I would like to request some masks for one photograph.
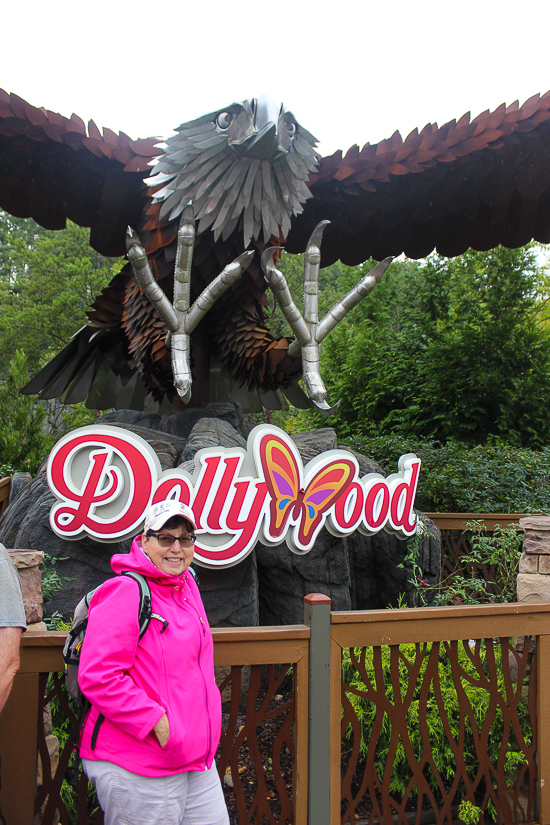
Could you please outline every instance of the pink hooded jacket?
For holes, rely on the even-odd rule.
[[[79,669],[79,686],[92,705],[81,736],[80,753],[83,759],[110,761],[134,773],[145,776],[163,776],[191,770],[203,770],[211,766],[219,742],[221,727],[221,698],[214,676],[212,636],[198,589],[191,574],[174,577],[157,570],[135,539],[129,553],[112,556],[111,565],[115,573],[127,570],[137,571],[147,578],[152,595],[152,611],[169,622],[162,634],[162,622],[153,618],[142,639],[138,641],[139,587],[135,581],[124,576],[106,581],[92,597]],[[171,731],[167,744],[161,748],[152,729],[166,711]],[[99,712],[105,716],[98,733],[95,748],[91,748],[91,737]]]

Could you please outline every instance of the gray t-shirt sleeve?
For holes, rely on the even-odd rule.
[[[20,627],[26,629],[26,621],[22,595],[21,584],[17,570],[13,564],[7,551],[4,546],[0,543],[0,627]]]

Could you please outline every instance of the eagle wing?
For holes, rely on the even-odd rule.
[[[101,132],[92,120],[87,125],[74,113],[70,118],[32,105],[16,95],[0,91],[0,208],[18,217],[31,217],[47,229],[63,229],[67,219],[90,228],[90,244],[104,256],[121,256],[126,254],[125,236],[128,225],[136,227],[142,235],[158,280],[163,283],[173,277],[178,220],[161,222],[144,180],[151,174],[150,160],[162,153],[159,137],[133,141],[127,135],[106,129]],[[88,312],[88,323],[76,334],[68,345],[29,382],[24,391],[46,399],[60,397],[65,404],[85,400],[92,409],[109,407],[142,409],[147,403],[147,392],[159,403],[165,395],[175,396],[163,322],[137,287],[131,269],[126,266],[100,294]],[[228,295],[223,308],[218,308],[215,326],[220,347],[238,382],[265,388],[264,404],[277,388],[299,373],[299,364],[286,355],[287,340],[277,341],[265,327],[261,301],[265,286],[258,262],[235,294]],[[209,232],[202,237],[195,254],[195,288],[201,289],[244,249],[237,235],[215,245]],[[201,344],[196,340],[194,369],[198,374],[194,404],[208,399],[210,361],[201,357]],[[236,327],[246,336],[246,350],[234,343]],[[221,392],[215,381],[209,396]],[[246,354],[259,350],[259,358],[251,359]],[[245,393],[240,400],[247,404],[251,400]],[[240,392],[233,382],[231,394]]]
[[[303,204],[303,212],[293,217],[285,248],[292,253],[304,251],[312,230],[322,219],[332,221],[323,239],[322,256],[324,266],[338,259],[349,265],[402,253],[416,259],[434,250],[451,257],[471,248],[488,249],[496,245],[519,246],[532,239],[550,241],[550,94],[531,97],[521,108],[518,104],[483,113],[471,122],[469,114],[440,128],[431,124],[403,140],[397,131],[390,139],[323,158],[308,182],[312,197]],[[164,286],[171,279],[176,251],[177,220],[162,221],[143,180],[151,172],[147,162],[162,150],[154,148],[159,139],[136,141],[89,124],[87,129],[78,117],[67,118],[29,105],[18,97],[0,92],[0,207],[20,217],[31,216],[46,228],[62,228],[67,218],[91,228],[91,244],[104,255],[122,255],[126,225],[133,225],[140,231],[157,280]],[[146,391],[157,400],[174,397],[164,326],[126,268],[103,291],[88,314],[88,323],[63,351],[24,389],[71,403],[87,397],[89,407],[143,407]],[[236,384],[269,391],[294,387],[299,375],[299,363],[289,356],[287,339],[276,340],[266,327],[262,307],[265,284],[256,262],[234,291],[230,290],[194,335],[196,404],[207,400],[211,350],[217,352]],[[243,247],[237,232],[218,242],[208,230],[198,238],[194,259],[195,286],[209,282]]]
[[[0,90],[0,208],[18,217],[31,217],[47,229],[63,229],[67,218],[82,226],[91,227],[90,242],[97,251],[106,256],[120,256],[125,254],[125,234],[127,226],[138,224],[147,200],[143,179],[152,172],[148,162],[162,151],[155,147],[160,138],[150,138],[134,141],[123,133],[117,134],[108,129],[99,130],[92,120],[87,128],[81,118],[74,114],[69,118],[31,105],[19,97]]]
[[[469,113],[441,127],[431,124],[410,133],[404,141],[398,131],[390,138],[374,145],[354,146],[343,156],[341,151],[322,159],[317,172],[308,181],[313,198],[305,204],[303,213],[294,220],[286,245],[288,252],[303,251],[312,228],[325,218],[332,222],[324,234],[322,257],[325,266],[339,259],[349,265],[356,265],[370,257],[378,260],[403,253],[411,258],[423,258],[435,249],[444,256],[455,256],[469,249],[486,250],[501,244],[510,247],[521,246],[533,239],[550,243],[550,92],[532,97],[520,107],[517,102],[509,106],[502,105],[493,112],[485,111],[471,121]]]

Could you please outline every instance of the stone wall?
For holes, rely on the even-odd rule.
[[[519,525],[525,529],[522,553],[517,580],[517,601],[525,603],[543,601],[550,601],[550,517],[542,516],[531,516],[520,519]]]
[[[43,622],[43,610],[40,566],[44,560],[44,553],[36,550],[29,550],[20,549],[16,550],[8,550],[11,559],[18,571],[21,581],[27,625],[29,630],[46,630],[46,626]]]

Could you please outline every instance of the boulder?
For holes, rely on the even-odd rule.
[[[239,404],[231,402],[219,402],[210,404],[205,407],[191,408],[180,412],[176,412],[162,416],[158,429],[165,432],[187,439],[199,420],[207,418],[214,418],[226,422],[242,436],[244,421],[242,410]]]
[[[338,449],[351,453],[357,459],[361,477],[370,473],[376,473],[386,478],[386,474],[380,465],[379,465],[374,461],[359,453],[346,445],[338,444]]]
[[[135,426],[154,430],[158,430],[161,419],[160,414],[145,411],[129,410],[113,410],[100,417],[97,422],[99,424],[119,424],[129,429]]]
[[[350,585],[350,566],[345,540],[334,536],[324,527],[320,532],[314,547],[307,554],[296,554],[291,552],[285,543],[274,547],[257,543],[255,550],[258,565],[259,617],[261,625],[277,625],[303,623],[304,597],[311,592],[323,593],[331,598],[333,610],[351,610]]]
[[[226,448],[240,447],[246,450],[246,442],[242,435],[226,421],[215,418],[203,418],[198,420],[190,434],[180,458],[180,465],[193,460],[198,451],[205,448],[220,446]]]
[[[316,430],[290,434],[290,436],[296,445],[300,454],[304,466],[313,458],[321,453],[329,450],[336,449],[337,445],[337,438],[334,429],[326,427]]]
[[[439,579],[441,544],[440,530],[424,517],[425,526],[422,536],[404,540],[384,531],[369,537],[357,532],[343,538],[334,537],[326,528],[322,529],[312,550],[306,554],[292,554],[285,544],[271,547],[258,543],[255,549],[258,565],[260,624],[290,624],[303,622],[303,597],[309,593],[318,592],[331,597],[333,610],[361,610],[397,607],[401,600],[409,607],[428,605],[433,601],[433,587]],[[409,558],[414,555],[415,566]],[[422,598],[424,588],[427,595]]]
[[[129,425],[121,423],[115,423],[111,426],[122,428],[131,431],[143,438],[153,449],[157,454],[163,470],[170,469],[176,466],[186,445],[186,441],[181,437],[135,425]]]
[[[365,536],[357,531],[346,538],[350,561],[351,593],[351,609],[364,610],[398,606],[401,598],[405,605],[411,607],[429,605],[434,599],[434,587],[440,579],[441,533],[434,523],[424,517],[423,535],[404,540],[383,530],[372,536]]]
[[[198,577],[199,587],[210,624],[217,627],[255,626],[259,624],[258,581],[256,558],[253,552],[239,564],[223,570],[210,569],[195,567]]]
[[[10,487],[9,504],[12,504],[23,491],[32,481],[32,477],[30,473],[26,472],[15,472],[11,478]]]
[[[63,588],[55,592],[45,607],[48,617],[56,613],[66,618],[71,617],[75,606],[85,593],[98,586],[113,574],[110,565],[110,559],[113,554],[129,552],[131,540],[107,544],[100,543],[86,537],[77,541],[62,540],[52,532],[49,525],[49,511],[55,500],[47,484],[44,464],[32,483],[25,487],[0,520],[0,539],[9,548],[31,548],[42,551],[55,560],[55,569],[63,583]],[[252,554],[237,567],[222,571],[201,569],[199,575],[209,622],[215,626],[258,625],[258,585],[255,558]],[[188,453],[192,460],[198,449],[220,443],[226,446],[246,446],[244,439],[227,421],[209,418],[199,420],[192,431]],[[112,426],[123,427],[139,435],[151,445],[157,454],[163,470],[174,467],[186,445],[185,440],[179,436],[156,429],[149,429],[127,422],[114,422]],[[192,462],[187,468],[192,471]]]

